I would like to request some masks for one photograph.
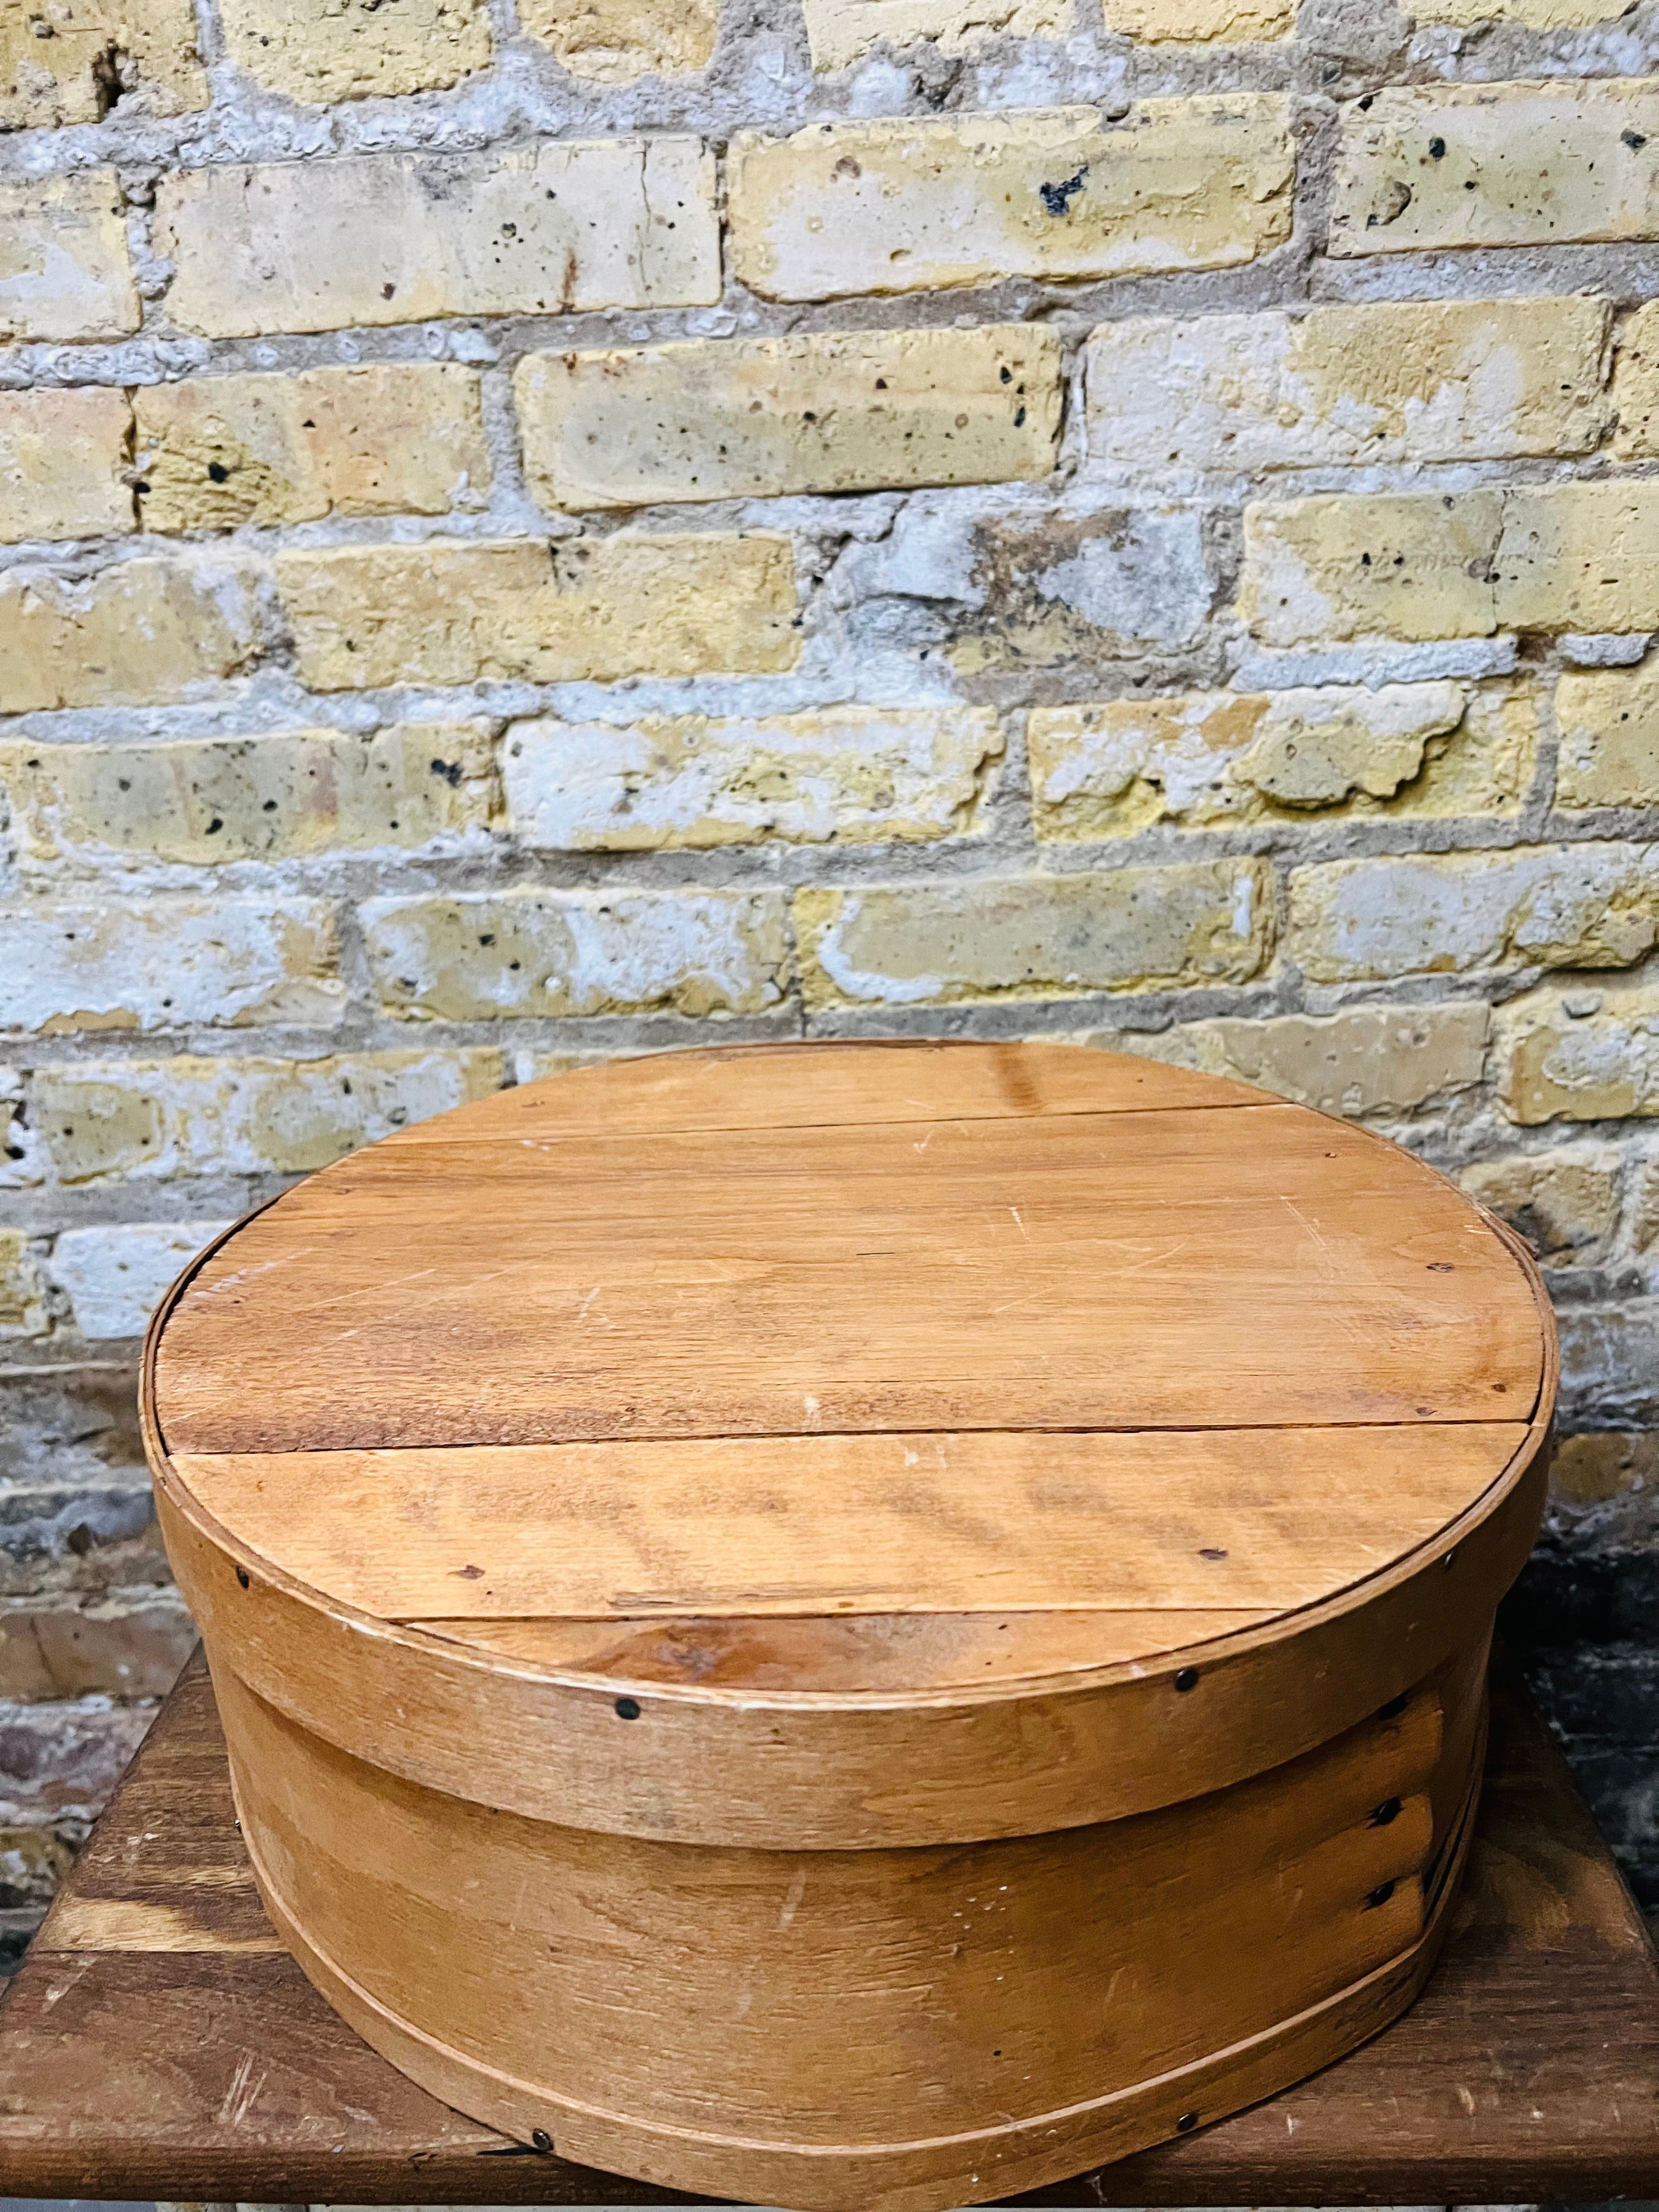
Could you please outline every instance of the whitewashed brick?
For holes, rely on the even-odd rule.
[[[359,735],[328,730],[273,732],[255,738],[141,744],[0,746],[0,775],[22,852],[35,860],[155,857],[196,866],[288,858],[331,851],[413,848],[487,824],[494,797],[493,759],[486,725],[424,722]]]
[[[204,558],[192,561],[124,561],[84,580],[69,580],[45,568],[19,566],[0,573],[0,714],[184,700],[252,663],[262,642],[255,566],[246,562]]]
[[[1582,82],[1390,86],[1344,108],[1327,250],[1347,256],[1460,247],[1487,247],[1651,238],[1659,234],[1659,175],[1650,148],[1659,141],[1659,80],[1601,78]]]
[[[309,1173],[366,1144],[495,1091],[505,1079],[501,1054],[491,1048],[453,1052],[400,1051],[329,1055],[306,1060],[181,1055],[167,1060],[88,1062],[35,1069],[27,1081],[27,1112],[55,1180],[67,1185],[143,1178]]]
[[[1637,962],[1659,941],[1659,847],[1604,842],[1518,848],[1492,853],[1389,856],[1304,867],[1292,872],[1285,953],[1316,981],[1333,982],[1510,969],[1621,966]]]
[[[529,480],[544,504],[576,510],[769,495],[1038,479],[1053,469],[1060,408],[1060,348],[1056,332],[1018,325],[969,330],[858,331],[743,341],[691,342],[650,349],[529,356],[515,377]]]
[[[776,892],[584,893],[519,892],[374,901],[362,910],[366,946],[377,988],[388,1012],[413,1019],[489,1020],[515,1017],[596,1015],[665,1008],[687,1014],[760,1012],[779,1002],[788,977],[789,956],[782,899]]]
[[[1246,981],[1261,969],[1272,947],[1271,892],[1263,863],[1231,860],[1086,875],[851,889],[805,888],[793,896],[803,988],[809,1006],[859,1003],[913,1004],[998,998],[1061,998],[1091,993]]]
[[[118,338],[139,328],[140,309],[129,255],[125,206],[115,170],[101,167],[21,182],[0,182],[0,341],[32,340],[55,342]]]
[[[1408,1113],[1447,1094],[1470,1091],[1482,1080],[1491,1017],[1484,1002],[1404,1007],[1354,1007],[1328,1017],[1288,1015],[1260,1019],[1229,1016],[1177,1024],[1160,1032],[1100,1031],[1084,1040],[1110,1050],[1128,1051],[1248,1084],[1321,1111],[1350,1116]]]
[[[1499,1099],[1505,1115],[1521,1125],[1659,1115],[1659,987],[1650,976],[1597,975],[1592,981],[1548,982],[1506,1001],[1495,1013],[1496,1071]]]
[[[1121,471],[1161,474],[1170,470],[1255,471],[1333,464],[1407,462],[1583,453],[1599,442],[1610,416],[1605,389],[1611,309],[1604,299],[1573,295],[1315,307],[1307,313],[1133,319],[1097,328],[1086,347],[1090,460]]]
[[[214,902],[162,896],[132,901],[103,898],[78,904],[43,902],[0,909],[0,1031],[54,1035],[82,1030],[150,1030],[199,1024],[241,1026],[263,1022],[333,1023],[343,1009],[332,915],[323,902],[286,896]]]
[[[1072,279],[1247,263],[1289,237],[1294,161],[1285,102],[1279,95],[1228,94],[1140,102],[1115,126],[1087,106],[968,115],[947,121],[904,118],[814,125],[785,140],[744,134],[733,141],[728,164],[731,261],[738,278],[768,299],[808,300],[994,283],[1008,276]]]
[[[795,715],[738,719],[647,716],[625,725],[532,720],[513,726],[502,751],[508,826],[516,841],[530,847],[568,850],[702,848],[775,838],[804,842],[931,839],[972,829],[985,767],[1003,750],[995,714],[982,708],[887,709],[854,707]]]
[[[1566,809],[1659,805],[1659,662],[1631,668],[1613,668],[1564,674],[1555,689],[1555,712],[1559,737],[1556,792],[1557,804]]]
[[[604,307],[710,304],[720,297],[720,247],[714,204],[714,159],[695,138],[669,137],[545,143],[474,155],[395,153],[248,167],[220,166],[186,170],[163,180],[157,197],[157,245],[178,266],[167,309],[184,328],[216,337],[398,323],[444,316],[569,313]]]
[[[141,1337],[154,1310],[174,1279],[204,1247],[231,1224],[228,1220],[206,1219],[164,1224],[128,1224],[70,1230],[58,1236],[48,1265],[52,1279],[70,1298],[76,1325],[82,1335],[94,1341]]]
[[[1299,819],[1322,809],[1432,817],[1516,811],[1532,781],[1537,744],[1536,705],[1530,690],[1501,686],[1482,692],[1450,683],[1294,690],[1264,695],[1215,692],[1122,699],[1097,705],[1034,709],[1027,724],[1035,820],[1040,838],[1092,838],[1130,835],[1166,819],[1199,827],[1267,819]]]
[[[1455,491],[1331,495],[1247,507],[1241,610],[1254,633],[1273,646],[1381,635],[1409,640],[1490,635],[1498,630],[1642,632],[1659,627],[1659,481],[1599,480]]]

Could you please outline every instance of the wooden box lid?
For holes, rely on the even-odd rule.
[[[868,1845],[1018,1833],[1146,1809],[1276,1765],[1376,1709],[1476,1632],[1536,1533],[1555,1345],[1535,1271],[1516,1241],[1438,1173],[1371,1133],[1231,1083],[1142,1059],[1059,1046],[915,1043],[741,1047],[613,1062],[507,1091],[374,1146],[301,1184],[220,1239],[178,1285],[151,1331],[144,1402],[164,1518],[210,1634],[256,1688],[332,1740],[436,1787],[574,1825],[705,1841]]]

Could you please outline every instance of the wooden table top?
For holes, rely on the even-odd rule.
[[[367,1148],[283,1195],[209,1253],[157,1320],[145,1391],[158,1482],[260,1572],[336,1612],[531,1666],[710,1696],[752,1690],[873,1698],[1028,1682],[1297,1632],[1312,1611],[1379,1588],[1481,1516],[1534,1458],[1550,1407],[1552,1329],[1526,1260],[1467,1196],[1408,1153],[1367,1133],[1234,1084],[1144,1059],[1060,1046],[915,1043],[738,1047],[613,1063],[507,1091]]]
[[[185,1671],[0,2005],[0,2191],[13,2197],[379,2203],[617,2204],[696,2201],[524,2150],[434,2101],[367,2048],[313,1991],[264,1922],[234,1821],[216,1711],[200,1659]],[[1659,1960],[1553,1745],[1521,1692],[1496,1685],[1486,1790],[1455,1928],[1443,1961],[1415,2008],[1368,2045],[1297,2087],[1207,2130],[1018,2201],[1056,2205],[1395,2204],[1659,2197]]]

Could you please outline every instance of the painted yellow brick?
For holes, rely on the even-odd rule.
[[[393,95],[453,86],[469,73],[486,66],[491,55],[488,21],[481,0],[221,0],[221,15],[228,57],[258,82],[300,102],[325,103],[373,95]]]
[[[1603,298],[1573,295],[1315,307],[1308,313],[1130,319],[1097,329],[1086,348],[1089,455],[1117,469],[1164,471],[1170,466],[1243,471],[1373,461],[1390,463],[1576,453],[1596,446],[1610,416],[1605,387],[1611,307]]]
[[[106,387],[0,392],[0,541],[13,543],[129,532],[135,527],[132,492],[121,479],[128,458],[131,416],[125,393]]]
[[[794,906],[803,988],[809,1005],[937,1002],[1000,998],[1036,999],[1247,981],[1260,971],[1272,947],[1271,892],[1264,863],[1242,860],[1082,875],[856,889],[806,889],[795,893]]]
[[[849,707],[799,714],[715,720],[702,716],[642,716],[623,725],[534,720],[514,725],[504,743],[502,769],[508,827],[516,840],[528,847],[565,850],[704,848],[775,838],[802,842],[932,839],[972,830],[984,775],[1004,742],[994,712],[973,708],[889,709]]]
[[[121,744],[13,745],[0,751],[0,775],[23,852],[38,860],[151,857],[196,866],[301,856],[325,851],[416,847],[487,823],[494,789],[491,748],[486,725],[436,723],[395,727],[367,736],[319,729],[229,739]]]
[[[580,78],[606,83],[627,82],[644,75],[676,76],[703,70],[713,57],[719,17],[719,0],[519,0],[520,27],[550,47],[563,68]]]
[[[1583,980],[1543,984],[1509,1001],[1495,1012],[1495,1060],[1500,1104],[1510,1120],[1527,1127],[1557,1120],[1578,1121],[1659,1116],[1659,986],[1650,977],[1596,976],[1591,983]]]
[[[100,121],[118,99],[140,98],[150,116],[171,116],[207,106],[209,85],[197,51],[195,13],[190,0],[9,0],[0,9],[0,129],[52,127]]]
[[[1480,1161],[1464,1170],[1458,1178],[1464,1188],[1517,1231],[1531,1245],[1544,1264],[1553,1268],[1595,1263],[1606,1256],[1617,1218],[1619,1155],[1610,1146],[1578,1146],[1533,1154],[1515,1154]]]
[[[1597,842],[1474,854],[1389,856],[1303,867],[1291,872],[1285,952],[1312,980],[1331,982],[1533,967],[1620,966],[1638,961],[1659,939],[1659,847]]]
[[[269,526],[340,514],[439,514],[488,491],[492,472],[483,437],[477,373],[452,364],[398,364],[308,370],[290,377],[274,374],[234,374],[140,388],[133,396],[139,507],[145,529],[161,532],[233,528],[249,522]]]
[[[1514,488],[1504,495],[1504,525],[1493,580],[1498,626],[1552,633],[1642,631],[1659,628],[1659,480],[1583,482]]]
[[[395,153],[251,167],[213,165],[164,178],[157,193],[157,248],[178,264],[167,306],[181,326],[214,337],[324,330],[352,324],[385,325],[455,315],[567,313],[605,307],[712,304],[721,289],[713,156],[693,137],[662,136],[589,142],[546,142],[482,154]]]
[[[992,37],[1058,38],[1067,34],[1073,22],[1073,0],[805,0],[805,14],[813,68],[820,72],[839,70],[861,59],[879,40],[898,49],[925,40],[950,55],[971,52]]]
[[[0,1336],[44,1334],[49,1325],[46,1302],[47,1288],[27,1234],[20,1229],[0,1227]]]
[[[1621,459],[1646,459],[1659,456],[1659,301],[1650,301],[1632,315],[1620,333],[1613,372],[1613,397],[1618,420],[1612,450]]]
[[[1502,528],[1504,495],[1494,489],[1451,494],[1422,493],[1323,496],[1246,507],[1245,562],[1239,606],[1253,632],[1276,645],[1384,634],[1408,640],[1490,635],[1499,626],[1491,574]]]
[[[1298,689],[1267,695],[1208,692],[1034,710],[1027,726],[1034,811],[1038,837],[1088,839],[1131,835],[1163,820],[1201,826],[1304,817],[1315,811],[1436,817],[1516,812],[1530,786],[1536,757],[1537,711],[1530,691],[1498,685],[1482,691],[1445,681],[1429,684]]]
[[[1253,43],[1286,38],[1293,27],[1296,0],[1103,0],[1105,28],[1147,42],[1210,43]]]
[[[140,308],[129,254],[124,200],[114,169],[101,167],[0,185],[0,342],[30,340],[54,342],[117,338],[139,328]]]
[[[0,575],[0,712],[16,713],[64,708],[168,702],[189,697],[197,687],[242,671],[258,653],[261,637],[255,595],[258,574],[250,562],[205,559],[191,562],[141,559],[118,563],[85,580],[67,580],[42,568],[15,568]]]
[[[1605,480],[1456,492],[1330,495],[1247,507],[1242,610],[1255,633],[1273,644],[1383,634],[1410,640],[1491,634],[1500,629],[1561,632],[1631,632],[1659,627],[1659,482]]]
[[[1649,146],[1659,139],[1659,80],[1638,79],[1391,87],[1344,108],[1328,248],[1334,255],[1642,239],[1659,235],[1659,178]]]
[[[505,1079],[501,1055],[491,1048],[454,1052],[398,1051],[329,1055],[303,1060],[185,1055],[162,1060],[95,1062],[35,1069],[27,1081],[27,1113],[58,1181],[67,1186],[131,1177],[309,1173],[392,1131],[490,1094]]]
[[[1559,739],[1556,791],[1557,805],[1570,809],[1659,804],[1659,662],[1633,667],[1568,672],[1559,679],[1554,697]]]
[[[362,909],[365,944],[377,988],[389,1012],[413,1019],[477,1020],[539,1016],[586,1016],[666,1009],[689,1015],[758,1012],[779,1002],[787,982],[790,962],[782,897],[774,892],[715,891],[577,895],[526,890],[448,898],[383,899]]]
[[[731,254],[735,274],[765,298],[805,300],[991,283],[1012,275],[1063,280],[1247,263],[1290,236],[1294,162],[1285,100],[1279,95],[1232,94],[1141,101],[1116,125],[1089,106],[812,126],[787,139],[746,134],[733,141],[728,164]]]
[[[1061,404],[1059,334],[1045,328],[1005,325],[980,329],[863,331],[528,356],[515,378],[527,473],[534,493],[548,505],[575,510],[759,495],[1039,479],[1053,470]]]
[[[303,681],[319,690],[520,678],[542,682],[617,679],[629,676],[775,672],[791,667],[799,651],[792,554],[787,540],[769,535],[618,535],[599,540],[479,542],[289,552],[276,562],[281,595],[292,621]]]
[[[331,1024],[339,1019],[344,1003],[332,910],[324,901],[282,896],[215,901],[152,895],[141,898],[36,902],[0,909],[0,1031],[49,1036],[82,1031],[138,1031],[282,1022]]]
[[[1110,1050],[1126,1050],[1249,1084],[1322,1111],[1348,1115],[1408,1113],[1447,1093],[1468,1091],[1483,1079],[1490,1016],[1485,1003],[1470,1002],[1401,1008],[1354,1007],[1329,1017],[1289,1015],[1261,1019],[1224,1016],[1177,1025],[1157,1033],[1102,1031],[1083,1040]]]

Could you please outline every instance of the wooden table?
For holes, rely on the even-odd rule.
[[[0,2192],[12,2196],[394,2203],[631,2203],[695,2201],[522,2149],[439,2105],[368,2049],[313,1991],[264,1923],[236,1831],[212,1691],[199,1658],[187,1668],[0,2006]],[[1200,2133],[1014,2202],[1082,2206],[1490,2203],[1659,2197],[1659,1959],[1542,1723],[1511,1679],[1496,1686],[1486,1790],[1457,1923],[1443,1961],[1414,2008],[1373,2042],[1307,2082]]]

